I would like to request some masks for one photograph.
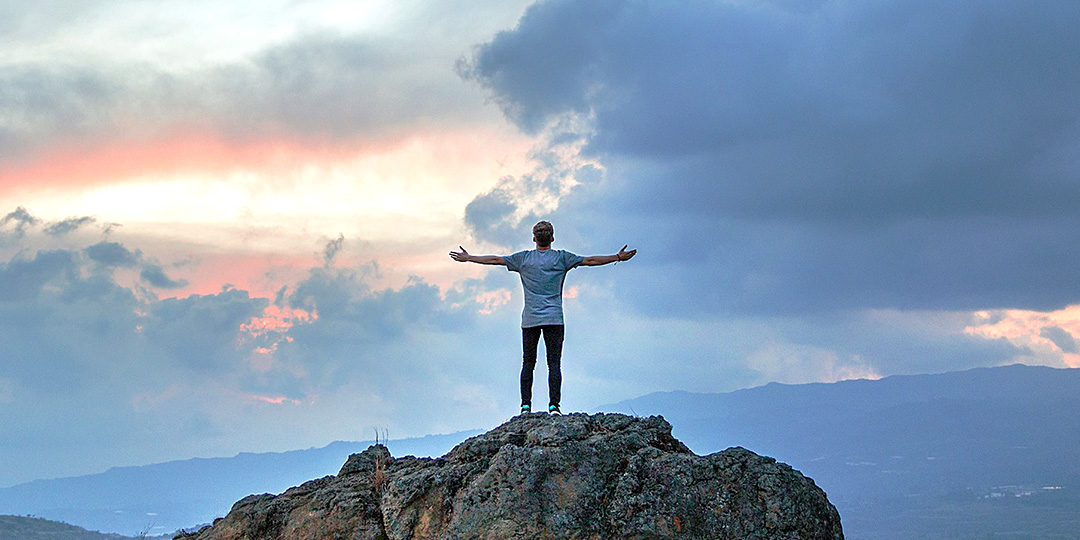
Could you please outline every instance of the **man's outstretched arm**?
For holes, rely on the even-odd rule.
[[[637,251],[636,249],[628,251],[625,249],[629,246],[624,245],[622,249],[617,254],[611,255],[607,255],[589,256],[585,257],[581,265],[586,266],[598,266],[616,262],[629,260],[635,255]]]
[[[458,262],[470,262],[488,265],[506,265],[505,258],[502,256],[490,255],[482,255],[478,256],[469,254],[463,247],[459,246],[460,252],[451,251],[449,254],[452,259]]]

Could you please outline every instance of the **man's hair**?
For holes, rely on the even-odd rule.
[[[551,223],[547,221],[540,221],[534,225],[532,230],[535,241],[539,247],[549,247],[553,239],[553,227]]]

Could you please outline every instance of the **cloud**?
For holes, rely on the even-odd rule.
[[[340,259],[330,267],[315,259],[304,277],[267,299],[230,286],[214,294],[159,298],[131,281],[133,271],[170,268],[144,259],[141,249],[105,240],[82,247],[32,252],[29,247],[0,265],[0,421],[5,427],[0,459],[26,465],[0,475],[0,485],[38,477],[92,473],[111,466],[258,450],[286,450],[351,438],[377,424],[403,436],[494,425],[516,410],[520,346],[521,285],[513,274],[496,269],[441,289],[417,276],[393,288],[380,285],[379,264],[350,266]],[[628,309],[637,299],[619,294],[618,282],[635,263],[572,271],[567,282],[577,293],[567,298],[568,333],[564,364],[566,405],[577,411],[659,390],[725,391],[772,380],[807,381],[1001,363],[1021,353],[1010,342],[963,334],[970,316],[900,312],[847,314],[830,318],[710,316],[687,318]],[[79,447],[80,461],[60,459]],[[568,242],[579,232],[567,227]]]
[[[514,219],[518,208],[517,204],[510,190],[506,189],[506,184],[517,183],[512,179],[505,178],[496,187],[485,193],[476,196],[465,208],[465,223],[477,238],[489,239],[501,244],[507,239],[503,233],[508,230],[520,228],[521,218]]]
[[[182,279],[176,280],[169,278],[165,273],[161,266],[154,264],[145,264],[140,273],[140,279],[154,287],[165,289],[179,289],[187,286],[188,281]]]
[[[37,253],[33,259],[17,258],[10,261],[0,267],[0,298],[7,300],[22,300],[34,298],[46,284],[69,277],[76,271],[73,254],[65,251],[60,250]]]
[[[0,67],[0,169],[18,171],[68,154],[147,159],[137,167],[192,166],[188,154],[252,146],[245,159],[265,163],[279,141],[329,152],[488,119],[465,78],[481,85],[518,128],[537,137],[530,170],[500,179],[463,208],[465,232],[497,246],[528,246],[532,221],[553,219],[558,246],[584,254],[613,253],[626,242],[640,251],[634,262],[572,272],[568,279],[564,396],[574,411],[659,390],[726,391],[779,379],[795,382],[960,369],[1030,358],[1049,364],[1069,356],[1068,321],[1033,325],[1016,336],[964,331],[979,324],[965,309],[1010,306],[1047,307],[1075,301],[1079,264],[1075,169],[1077,76],[1068,4],[1016,8],[1002,2],[917,3],[546,1],[535,4],[514,28],[499,33],[452,69],[460,49],[418,34],[475,35],[476,11],[504,3],[443,2],[391,36],[330,31],[318,24],[245,52],[174,66],[147,52],[145,61],[59,61],[40,51]],[[20,207],[0,221],[5,243],[19,251],[0,265],[0,461],[28,464],[0,476],[0,484],[36,477],[88,473],[120,464],[313,446],[385,426],[400,437],[492,425],[516,411],[521,285],[511,272],[455,268],[463,278],[440,288],[423,276],[388,285],[379,262],[357,265],[341,255],[345,236],[327,242],[309,270],[291,261],[290,283],[268,299],[238,287],[206,287],[212,294],[159,298],[151,287],[175,296],[194,272],[108,234],[119,225],[101,221],[107,238],[86,239],[86,217],[47,224]],[[215,264],[233,269],[242,256],[225,254]],[[49,181],[83,181],[65,168]]]
[[[0,228],[7,227],[10,223],[13,227],[14,234],[17,238],[23,236],[28,228],[33,227],[41,223],[41,220],[33,216],[23,207],[20,207],[6,215],[0,222]]]
[[[81,258],[77,252],[57,250],[38,253],[31,259],[14,259],[0,266],[3,287],[0,291],[0,314],[4,329],[0,339],[7,354],[1,370],[19,385],[47,395],[95,385],[88,375],[111,361],[116,362],[116,369],[124,369],[132,340],[124,338],[128,332],[134,333],[136,301],[132,293],[99,274],[83,275]]]
[[[5,403],[0,412],[6,436],[0,443],[0,458],[6,463],[20,463],[19,472],[4,474],[0,485],[36,477],[89,473],[128,460],[144,461],[157,452],[147,444],[158,445],[168,433],[186,432],[181,422],[207,416],[209,404],[200,404],[195,396],[213,396],[218,385],[228,386],[233,361],[244,354],[235,341],[239,325],[268,302],[229,291],[213,297],[192,297],[184,300],[157,301],[119,283],[111,272],[96,266],[103,260],[131,262],[131,251],[120,245],[97,245],[97,249],[42,251],[0,263],[0,346],[5,352],[0,368]],[[150,408],[134,396],[159,394],[170,388],[180,388],[189,410]],[[80,448],[80,465],[59,458],[74,448]],[[103,249],[110,256],[93,260],[90,254]]]
[[[1046,312],[1023,310],[980,311],[975,313],[969,325],[963,330],[966,334],[1000,342],[1009,342],[1018,348],[1017,360],[1023,363],[1061,367],[1080,367],[1080,354],[1077,354],[1075,337],[1080,336],[1080,306],[1073,305],[1061,310]]]
[[[42,145],[46,139],[75,140],[101,128],[104,122],[102,113],[121,106],[125,96],[123,85],[85,67],[65,66],[38,66],[22,64],[0,66],[0,82],[6,90],[0,97],[0,111],[7,120],[0,130],[0,140],[5,143],[0,151],[0,160],[6,161],[23,156]]]
[[[16,36],[31,35],[39,35],[60,24],[77,19],[85,15],[87,11],[103,4],[103,0],[92,0],[73,5],[66,4],[63,0],[44,0],[34,5],[38,8],[31,16],[26,5],[15,0],[2,0],[0,4],[0,29],[6,34]]]
[[[39,251],[33,260],[15,259],[8,264],[7,269],[13,274],[9,282],[18,288],[18,282],[27,281],[34,288],[55,276],[55,272],[62,268],[68,273],[80,271],[83,262],[91,262],[100,265],[94,275],[111,276],[114,270],[120,268],[136,268],[139,272],[139,278],[151,287],[170,290],[181,289],[190,284],[186,279],[172,279],[160,264],[151,260],[145,260],[141,250],[130,251],[120,242],[102,241],[78,250],[59,249],[52,251]],[[96,222],[95,218],[72,218],[67,220],[46,224],[41,230],[50,237],[62,237],[77,229],[84,224]],[[38,267],[44,261],[63,263],[47,269],[41,268],[30,273],[39,274],[32,279],[20,278],[22,268]],[[30,221],[20,221],[21,235],[33,229],[29,228],[42,224],[40,220],[30,217]],[[12,214],[29,216],[28,212],[21,208]],[[103,234],[108,235],[108,229]]]
[[[1067,20],[1074,19],[1080,7],[1064,0],[1022,7],[1006,2],[961,1],[944,6],[902,1],[803,4],[759,2],[698,2],[663,4],[626,0],[582,3],[558,0],[533,4],[515,28],[478,47],[461,72],[485,86],[508,117],[533,134],[568,114],[588,122],[582,155],[604,165],[606,190],[583,190],[560,201],[559,217],[565,221],[587,212],[644,246],[637,276],[659,285],[649,300],[672,295],[666,309],[778,313],[851,308],[954,309],[1013,307],[1048,310],[1079,302],[1080,254],[1066,247],[1080,241],[1080,188],[1074,157],[1080,145],[1080,72],[1070,68],[1080,60]],[[649,252],[690,262],[680,267],[647,262]]]
[[[87,256],[93,261],[106,266],[131,267],[135,266],[140,257],[140,253],[130,251],[120,243],[116,242],[100,242],[90,246],[85,249]]]
[[[27,233],[40,231],[49,236],[58,239],[66,236],[86,226],[96,223],[96,218],[90,216],[72,217],[57,221],[45,221],[35,216],[23,206],[19,206],[14,210],[10,212],[0,220],[0,237],[4,236],[4,229],[8,229],[10,238],[21,240]]]
[[[531,171],[516,177],[502,177],[492,189],[475,197],[465,208],[465,225],[475,238],[506,246],[518,244],[531,237],[531,225],[558,209],[560,201],[579,184],[595,182],[603,173],[600,164],[581,157],[581,148],[586,140],[577,131],[581,127],[574,122],[555,123],[544,134],[539,145],[531,151],[529,157],[533,167]]]
[[[374,288],[366,281],[374,276],[372,267],[311,269],[309,276],[280,295],[281,306],[232,287],[215,294],[159,299],[132,285],[120,285],[132,269],[162,268],[141,260],[141,251],[117,242],[101,242],[82,248],[32,252],[29,248],[0,264],[0,349],[0,419],[6,430],[0,445],[0,460],[21,465],[0,476],[0,485],[39,477],[90,473],[123,463],[141,463],[201,455],[224,455],[243,450],[299,448],[350,437],[373,425],[386,425],[403,435],[444,431],[447,416],[431,417],[432,400],[447,397],[441,408],[459,408],[452,397],[464,383],[476,387],[489,361],[462,363],[475,344],[458,331],[476,329],[478,301],[444,302],[439,289],[416,278],[397,289]],[[452,429],[473,427],[492,411],[464,410]],[[60,459],[79,447],[81,460]],[[516,344],[511,319],[508,346]],[[323,422],[330,415],[343,422]],[[498,347],[499,338],[484,341]]]
[[[324,261],[324,266],[328,267],[332,266],[334,259],[343,248],[344,240],[344,234],[339,234],[338,238],[327,243],[324,249],[323,257]]]
[[[76,230],[83,226],[95,223],[96,219],[88,215],[83,217],[74,217],[65,219],[57,222],[51,223],[44,228],[44,232],[52,236],[63,236]]]
[[[1041,329],[1039,335],[1051,341],[1063,352],[1067,354],[1074,354],[1078,353],[1078,349],[1076,341],[1072,334],[1062,328],[1054,326],[1048,326]]]
[[[193,295],[183,298],[169,298],[150,304],[141,331],[148,341],[161,348],[169,359],[182,367],[202,374],[227,377],[242,369],[242,351],[238,350],[237,335],[242,325],[259,315],[269,304],[266,299],[253,298],[245,291],[230,289],[214,295]]]
[[[165,166],[139,154],[165,145],[173,152],[155,157],[176,168],[198,167],[200,153],[214,159],[223,146],[261,164],[276,147],[299,148],[321,153],[397,143],[418,130],[456,129],[476,123],[476,112],[483,106],[472,89],[460,84],[453,71],[454,51],[435,47],[428,41],[445,36],[433,30],[453,24],[466,13],[493,5],[459,4],[460,10],[439,13],[447,19],[433,22],[431,32],[407,31],[386,34],[342,31],[322,24],[294,30],[283,39],[266,40],[239,58],[211,58],[178,68],[173,62],[129,58],[126,51],[109,55],[93,47],[59,56],[42,53],[0,65],[0,118],[0,168],[16,180],[57,183],[87,182],[87,170],[95,173],[105,155],[110,163],[134,158],[143,167]],[[124,43],[128,29],[112,27],[117,23],[94,6],[85,7],[88,20],[101,20],[102,27],[94,30]],[[226,35],[234,42],[237,29],[216,21],[198,21],[207,24],[207,41]],[[131,16],[150,29],[162,22],[137,7]],[[62,164],[82,160],[90,163],[73,179]],[[46,21],[81,31],[76,21],[55,21],[51,15],[40,15]],[[27,49],[34,50],[39,43],[21,34]],[[30,26],[40,24],[22,12],[17,17]],[[115,169],[97,175],[115,180]],[[160,30],[174,33],[175,21]]]

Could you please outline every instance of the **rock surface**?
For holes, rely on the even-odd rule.
[[[392,539],[488,539],[725,539],[843,540],[839,515],[820,488],[793,468],[739,447],[699,457],[671,435],[671,427],[662,417],[638,418],[615,414],[550,416],[535,414],[516,417],[491,432],[466,440],[442,458],[393,458],[381,444],[351,456],[337,475],[314,480],[279,495],[252,495],[237,502],[228,515],[196,533],[178,534],[177,539],[217,540]]]

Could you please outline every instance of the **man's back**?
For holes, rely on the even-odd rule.
[[[561,385],[561,359],[564,330],[562,306],[562,291],[566,273],[577,266],[599,266],[629,260],[636,254],[636,250],[626,251],[626,244],[617,254],[582,257],[563,250],[550,249],[555,234],[550,222],[542,221],[533,226],[533,239],[537,249],[518,252],[508,256],[488,255],[471,255],[461,246],[459,252],[451,251],[449,255],[455,261],[491,265],[504,265],[510,271],[518,272],[523,285],[525,301],[521,325],[523,349],[521,379],[522,414],[531,412],[532,380],[537,354],[538,339],[543,336],[547,353],[549,397],[548,413],[560,415]]]
[[[518,252],[505,258],[507,269],[519,273],[523,286],[525,299],[522,317],[522,328],[552,324],[563,325],[562,292],[566,274],[571,269],[581,264],[585,258],[564,250],[544,249],[534,249]]]

